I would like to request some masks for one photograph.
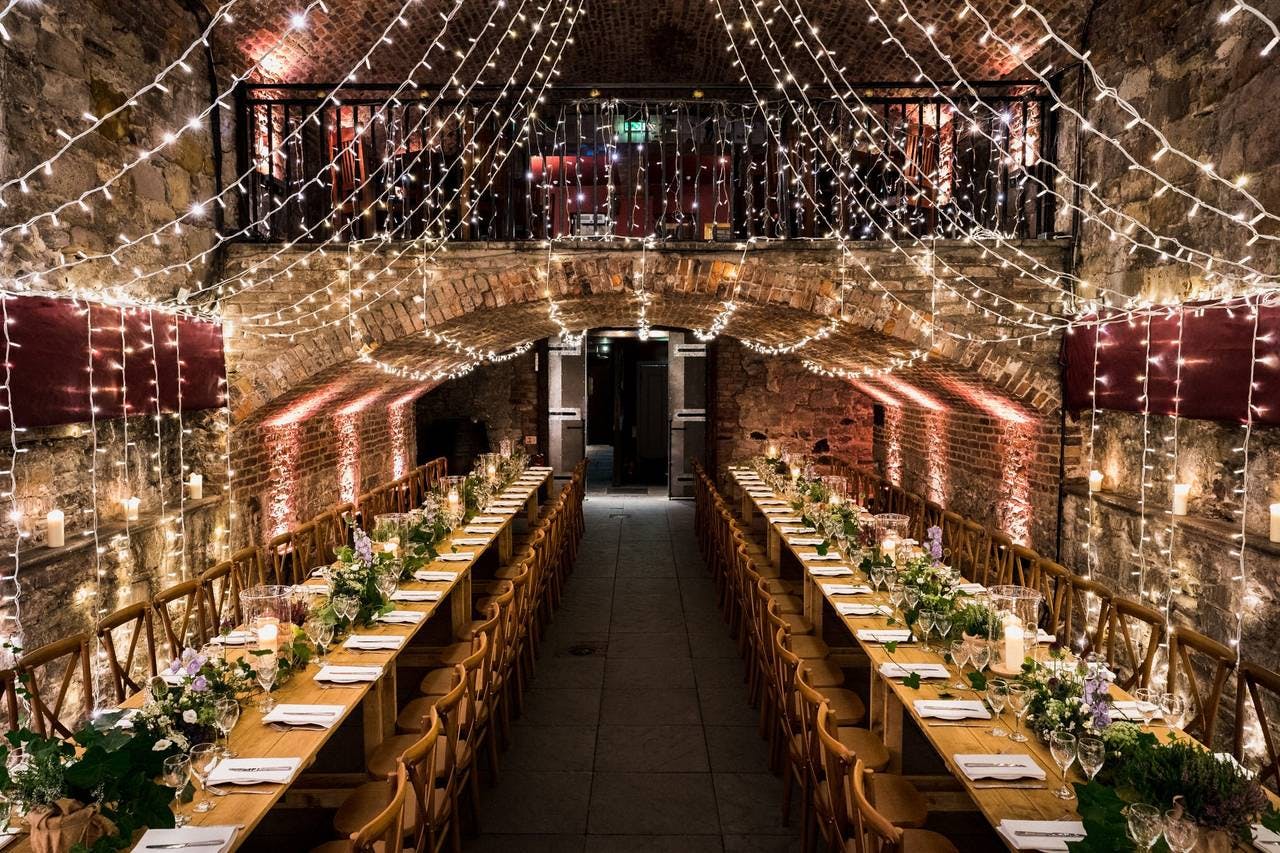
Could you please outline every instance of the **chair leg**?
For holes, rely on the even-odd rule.
[[[491,784],[498,785],[500,775],[499,766],[498,735],[496,727],[495,714],[490,712],[488,731],[486,736],[491,777]]]
[[[782,823],[785,827],[790,825],[790,812],[793,790],[794,781],[793,774],[790,767],[786,766],[789,762],[789,758],[784,761],[784,783],[782,809]]]

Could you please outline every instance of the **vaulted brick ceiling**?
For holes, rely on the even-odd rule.
[[[731,66],[715,0],[600,0],[588,3],[562,63],[560,85],[706,86],[739,84],[739,71]],[[918,72],[894,44],[883,44],[884,29],[869,20],[869,3],[875,6],[931,77],[951,80],[954,75],[912,23],[897,20],[902,11],[897,0],[801,0],[801,7],[854,81],[910,81]],[[328,15],[316,8],[306,29],[290,36],[286,45],[266,58],[260,78],[278,82],[322,82],[339,80],[355,65],[404,4],[403,0],[329,0]],[[958,19],[966,0],[904,0],[921,25],[936,27],[935,39],[968,80],[1027,76],[1001,47],[978,42],[983,30],[975,14]],[[301,0],[289,6],[273,0],[247,0],[237,6],[233,25],[217,28],[224,77],[258,58],[286,25],[291,12],[306,5]],[[391,28],[392,43],[379,46],[359,75],[362,81],[399,82],[418,60],[441,25],[440,14],[453,5],[445,0],[424,0],[411,4],[405,16],[409,26]],[[974,0],[975,7],[995,22],[1001,36],[1033,53],[1043,31],[1030,13],[1011,18],[1017,0]],[[446,47],[465,49],[468,38],[480,32],[492,8],[491,0],[466,0],[444,40]],[[1081,0],[1041,0],[1037,5],[1058,33],[1077,43],[1087,3]],[[771,1],[759,7],[774,18],[773,31],[780,45],[793,52],[794,30]],[[752,80],[766,82],[768,71],[758,65],[758,50],[744,41],[740,46],[753,66]],[[744,19],[738,0],[720,0],[730,20]],[[451,59],[437,51],[434,64],[437,74],[453,67]],[[500,9],[499,19],[505,23],[510,14]],[[508,10],[519,4],[508,0]]]

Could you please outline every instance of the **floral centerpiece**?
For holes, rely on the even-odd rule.
[[[1132,723],[1120,721],[1107,726],[1101,734],[1107,752],[1104,766],[1092,782],[1075,784],[1079,810],[1087,835],[1085,841],[1068,843],[1069,849],[1078,853],[1095,853],[1136,850],[1126,832],[1125,805],[1143,802],[1161,809],[1180,809],[1184,817],[1197,823],[1205,835],[1202,850],[1248,849],[1252,825],[1259,823],[1274,831],[1280,831],[1280,813],[1273,808],[1263,788],[1250,773],[1235,762],[1218,757],[1191,739],[1183,738],[1164,740]]]
[[[1076,735],[1098,733],[1111,723],[1109,685],[1114,676],[1104,666],[1065,657],[1054,647],[1047,662],[1026,660],[1016,681],[1028,687],[1027,725],[1043,739],[1052,731],[1066,731]]]
[[[230,662],[222,658],[208,657],[188,648],[152,681],[148,691],[149,697],[132,719],[132,726],[152,738],[156,749],[186,751],[195,743],[213,741],[217,735],[215,706],[218,700],[227,697],[239,699],[252,688],[252,679],[239,662]]]
[[[110,853],[131,847],[136,833],[146,827],[171,828],[175,822],[169,807],[173,791],[157,783],[165,759],[178,750],[172,742],[164,743],[145,727],[121,727],[122,711],[101,715],[74,733],[70,739],[43,737],[28,729],[9,732],[0,748],[0,788],[10,793],[26,812],[30,848],[37,853]]]
[[[394,574],[397,578],[402,570],[399,558],[395,553],[375,548],[372,540],[361,527],[355,525],[352,546],[345,546],[337,550],[335,562],[324,571],[330,585],[329,598],[316,610],[316,616],[327,621],[340,631],[353,626],[367,626],[373,624],[377,618],[392,609],[387,595],[379,582],[381,575]],[[352,601],[356,602],[354,612],[347,612],[343,606]]]

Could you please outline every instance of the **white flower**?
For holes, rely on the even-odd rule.
[[[168,749],[172,744],[170,740],[166,739],[161,739],[156,741],[153,747],[153,751],[163,751]]]
[[[196,723],[198,716],[196,711],[190,709],[183,712],[183,721],[188,724],[192,724]]]

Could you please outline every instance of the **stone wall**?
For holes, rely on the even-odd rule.
[[[759,454],[766,441],[777,442],[780,447],[822,458],[833,458],[856,464],[869,464],[872,460],[872,409],[870,400],[839,379],[821,377],[805,369],[795,356],[768,357],[754,352],[732,338],[720,338],[715,342],[713,385],[715,404],[713,432],[717,465],[722,466]]]
[[[465,417],[485,426],[489,442],[495,451],[502,438],[510,439],[514,448],[522,448],[532,456],[540,451],[537,444],[528,445],[525,440],[531,436],[536,442],[539,431],[539,419],[546,414],[538,409],[537,355],[534,350],[512,360],[482,366],[465,376],[441,385],[419,398],[415,406],[417,429],[421,436],[434,421]],[[433,453],[440,449],[428,448]]]

